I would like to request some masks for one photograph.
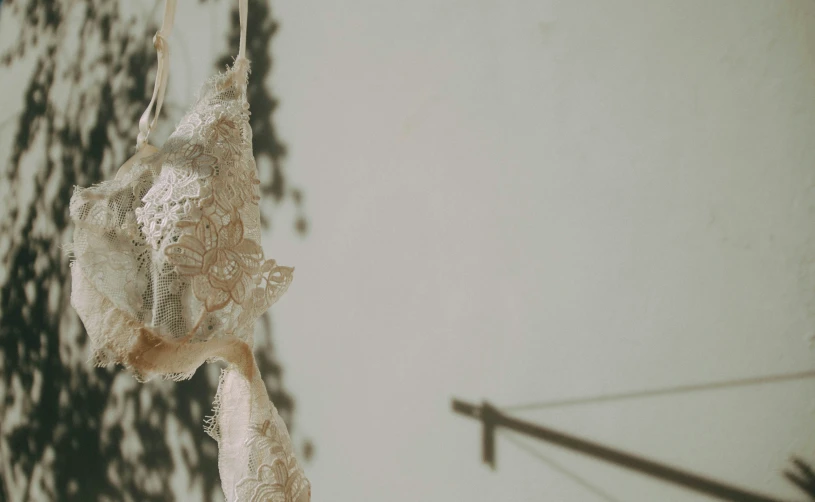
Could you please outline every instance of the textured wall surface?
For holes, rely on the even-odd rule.
[[[315,223],[307,241],[275,248],[282,261],[297,264],[297,280],[275,314],[285,335],[278,346],[292,366],[286,374],[298,401],[299,426],[313,434],[319,447],[311,471],[316,493],[327,500],[598,501],[604,498],[499,436],[497,473],[481,466],[478,424],[450,412],[450,396],[501,406],[714,382],[815,369],[815,184],[815,3],[808,1],[725,0],[709,1],[360,1],[338,3],[307,1],[280,2],[275,87],[281,98],[278,120],[290,146],[289,168],[308,191],[307,205]],[[522,417],[761,492],[796,501],[807,498],[781,475],[792,453],[815,462],[815,383],[812,379],[516,413]],[[708,499],[544,444],[525,443],[618,501],[696,501]]]
[[[297,432],[315,439],[314,459],[307,467],[316,501],[667,501],[713,500],[546,444],[501,434],[497,441],[497,471],[481,465],[479,424],[451,413],[449,399],[490,400],[497,407],[815,371],[815,3],[808,0],[521,0],[275,1],[274,70],[265,77],[280,100],[273,122],[287,146],[285,186],[279,164],[265,164],[269,199],[284,201],[270,212],[271,233],[264,246],[279,262],[296,266],[296,281],[275,308],[275,356],[285,363],[286,389],[297,398]],[[514,415],[784,500],[806,500],[807,495],[782,476],[792,454],[815,464],[815,380],[803,379],[553,408],[517,410]],[[223,53],[227,2],[216,9],[180,1],[170,94],[178,108]],[[120,473],[140,463],[129,485],[155,495],[147,480],[206,491],[195,463],[182,472],[156,460],[169,455],[185,466],[183,448],[208,453],[191,439],[148,456],[106,457]],[[109,405],[128,416],[124,439],[138,445],[137,429],[189,437],[155,425],[133,405],[150,399],[129,397],[129,379],[101,375],[126,397]],[[0,75],[3,113],[20,113],[27,79],[7,88],[12,76],[35,73],[35,57]],[[14,273],[6,257],[21,217],[3,205],[0,285]],[[0,204],[26,196],[40,165],[31,159],[16,182],[0,181]],[[3,480],[49,479],[44,447],[37,462]],[[29,381],[9,375],[4,396],[28,396],[39,384],[34,372]],[[11,153],[15,123],[0,126],[0,153]],[[84,365],[81,352],[57,351],[58,360]],[[5,331],[4,362],[15,346],[19,331]],[[306,240],[290,227],[304,228],[299,200],[311,218]],[[0,38],[11,37],[14,25],[2,11]],[[270,42],[250,30],[250,43],[262,48]],[[55,216],[45,211],[37,224],[50,229]],[[23,304],[31,289],[20,283],[15,291]],[[0,452],[28,452],[25,441]],[[41,244],[58,261],[52,237]],[[60,483],[82,482],[80,469]],[[107,135],[130,136],[124,125]],[[40,353],[32,341],[23,353]],[[165,408],[171,418],[176,397]]]

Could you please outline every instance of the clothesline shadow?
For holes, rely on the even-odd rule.
[[[526,443],[515,441],[513,436],[525,436],[581,453],[597,460],[611,463],[632,472],[713,496],[724,500],[782,502],[776,497],[753,492],[749,487],[742,487],[712,478],[706,473],[697,473],[687,467],[666,464],[657,459],[645,457],[608,444],[602,444],[592,439],[553,429],[547,425],[515,417],[514,413],[533,410],[556,409],[664,396],[810,379],[815,378],[815,371],[809,370],[782,374],[758,376],[731,380],[598,395],[519,404],[497,408],[486,402],[480,406],[453,399],[453,411],[483,422],[483,461],[496,468],[494,431],[500,431],[517,446],[543,462],[550,468],[563,474],[604,500],[617,500],[601,487],[595,485],[580,475],[557,463]],[[777,472],[799,490],[808,495],[810,501],[815,501],[815,470],[810,464],[799,457],[792,456],[789,466]]]
[[[783,474],[786,479],[808,496],[810,501],[815,501],[815,470],[811,464],[798,457],[792,457],[790,461],[791,466],[784,470]]]

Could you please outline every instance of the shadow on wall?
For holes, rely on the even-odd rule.
[[[720,500],[729,500],[739,502],[782,502],[777,497],[754,492],[750,487],[734,485],[703,473],[672,465],[584,437],[557,430],[545,425],[527,421],[512,416],[512,411],[551,409],[582,405],[706,391],[716,389],[743,387],[808,379],[815,377],[815,372],[811,371],[796,372],[661,388],[528,403],[498,408],[487,402],[477,405],[456,399],[452,400],[452,412],[480,421],[482,425],[482,461],[494,470],[496,466],[496,435],[500,433],[508,440],[548,466],[603,499],[613,501],[617,500],[603,489],[597,486],[513,436],[522,435],[582,454],[597,461],[610,463],[634,473],[687,489]],[[785,478],[815,501],[815,470],[804,460],[794,456],[789,460],[792,465],[781,472]]]
[[[174,501],[169,473],[185,472],[190,484],[201,488],[184,493],[184,500],[212,500],[220,498],[216,443],[204,433],[203,420],[211,407],[217,381],[217,368],[200,369],[190,381],[175,383],[157,381],[142,385],[120,369],[92,368],[86,360],[84,329],[70,306],[69,260],[60,245],[70,239],[68,204],[74,185],[85,186],[104,180],[132,154],[138,120],[150,97],[157,56],[150,40],[157,27],[144,20],[123,19],[118,2],[98,0],[82,2],[32,0],[1,3],[0,15],[13,17],[20,28],[16,43],[0,60],[0,72],[13,73],[21,60],[36,61],[24,92],[24,106],[15,124],[0,129],[0,134],[13,135],[11,152],[1,153],[2,185],[13,188],[0,198],[0,351],[0,403],[0,499],[12,501],[45,500]],[[300,208],[301,193],[288,187],[282,166],[285,150],[271,120],[277,102],[264,85],[272,65],[269,47],[277,27],[266,2],[254,0],[250,2],[248,55],[253,61],[253,77],[249,80],[255,150],[265,193],[278,203],[290,199]],[[294,401],[281,384],[281,368],[271,348],[271,323],[267,316],[258,362],[277,407],[290,425]],[[225,52],[237,46],[237,13]],[[307,224],[300,211],[295,226],[304,235]]]
[[[799,458],[795,457],[791,459],[792,466],[784,471],[784,476],[792,483],[806,494],[809,495],[810,501],[815,501],[815,471],[810,464]]]

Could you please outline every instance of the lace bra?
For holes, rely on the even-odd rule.
[[[114,179],[86,188],[76,188],[70,203],[70,214],[74,223],[71,302],[85,326],[91,342],[93,362],[99,366],[117,363],[129,368],[141,382],[157,376],[178,380],[189,378],[203,362],[226,361],[215,398],[214,413],[206,422],[206,431],[218,442],[221,482],[227,501],[309,502],[311,487],[294,455],[287,428],[269,397],[252,353],[255,321],[288,289],[294,270],[265,257],[260,245],[259,196],[257,170],[253,156],[246,88],[250,62],[245,57],[247,0],[239,0],[241,32],[239,53],[232,67],[204,83],[197,100],[161,149],[146,142],[162,108],[168,75],[168,37],[172,28],[176,0],[166,0],[164,22],[153,40],[158,53],[158,70],[152,99],[140,121],[136,155],[122,165]],[[155,118],[149,120],[155,105]]]

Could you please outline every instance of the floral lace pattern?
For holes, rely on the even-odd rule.
[[[252,426],[252,435],[247,441],[247,446],[263,452],[264,456],[271,459],[271,463],[260,463],[254,476],[243,479],[238,485],[238,492],[245,494],[246,500],[253,502],[277,501],[282,502],[297,502],[297,498],[305,491],[309,489],[308,484],[292,455],[288,443],[279,433],[279,425],[273,425],[271,419],[267,419],[260,425]],[[279,415],[275,419],[280,420]]]
[[[193,234],[183,234],[176,244],[169,245],[165,250],[168,261],[175,266],[176,271],[183,276],[192,276],[192,288],[196,297],[205,304],[206,310],[211,311],[222,309],[230,301],[241,305],[252,283],[252,276],[257,274],[263,255],[262,249],[255,241],[243,239],[243,228],[240,219],[234,218],[228,224],[221,226],[207,216],[203,216],[195,225]]]
[[[271,501],[302,502],[311,489],[294,454],[286,427],[269,398],[251,352],[255,320],[284,294],[291,283],[294,269],[265,258],[260,242],[258,176],[251,149],[252,137],[246,93],[247,60],[241,57],[225,74],[216,76],[203,86],[200,96],[162,148],[142,151],[114,179],[85,189],[77,189],[71,200],[70,214],[75,224],[72,303],[88,329],[95,364],[119,363],[130,368],[143,381],[156,376],[177,379],[189,378],[200,365],[213,359],[227,362],[207,430],[219,442],[219,465],[227,501]],[[226,395],[230,405],[222,406]]]

